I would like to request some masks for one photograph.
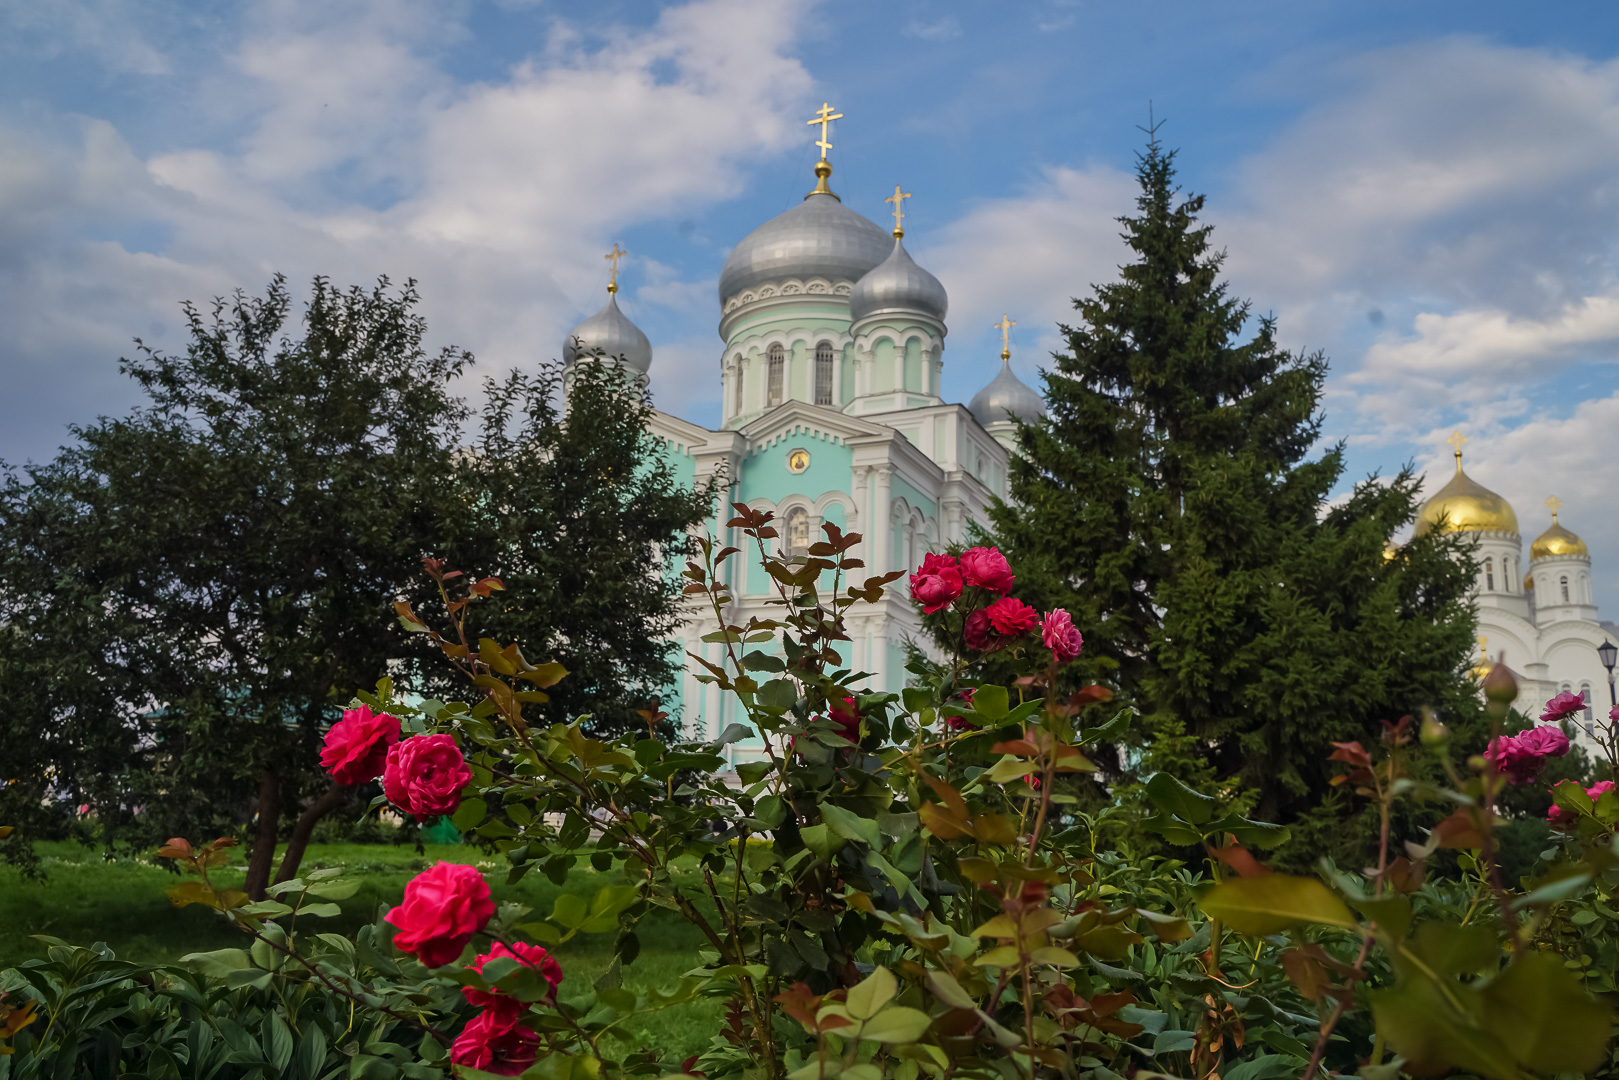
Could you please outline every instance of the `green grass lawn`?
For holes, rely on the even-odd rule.
[[[170,962],[187,953],[240,946],[245,939],[212,911],[198,906],[175,909],[163,890],[180,880],[154,858],[104,860],[99,851],[63,843],[38,845],[46,877],[43,881],[24,880],[14,868],[0,866],[0,969],[43,954],[45,946],[30,935],[44,934],[78,944],[105,941],[121,958],[146,963]],[[507,886],[505,861],[461,845],[428,845],[425,857],[405,845],[311,845],[302,869],[339,866],[365,883],[354,897],[341,903],[342,915],[321,921],[321,929],[347,934],[374,919],[379,905],[399,903],[406,881],[436,861],[474,864],[485,870],[497,902],[516,901],[532,907],[536,917],[549,915],[555,896],[564,891],[591,897],[604,884],[623,880],[621,876],[597,873],[584,864],[574,869],[563,887],[555,886],[541,874],[531,873],[515,886]],[[696,965],[702,934],[683,922],[656,912],[641,923],[641,955],[624,973],[625,986],[667,986]],[[705,1000],[629,1021],[627,1030],[664,1053],[692,1054],[705,1047],[720,1026],[721,1004]],[[564,994],[587,990],[610,963],[614,934],[582,935],[554,950],[565,973]]]

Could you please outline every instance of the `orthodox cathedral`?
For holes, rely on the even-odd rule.
[[[658,410],[651,424],[678,476],[692,484],[722,473],[730,484],[709,530],[724,544],[745,549],[726,564],[732,596],[729,623],[772,617],[773,583],[749,557],[742,537],[723,525],[733,501],[773,513],[787,554],[804,554],[827,522],[864,536],[862,556],[871,575],[917,566],[924,554],[966,539],[969,522],[983,523],[993,497],[1006,495],[1007,467],[1017,423],[1045,416],[1043,398],[1011,371],[1005,317],[999,373],[964,407],[940,397],[948,299],[940,281],[914,261],[903,244],[903,191],[895,187],[892,231],[847,208],[830,186],[828,126],[841,116],[825,104],[810,123],[821,128],[814,186],[799,204],[754,229],[733,248],[723,264],[718,287],[722,419],[717,431]],[[1456,434],[1456,475],[1421,507],[1416,533],[1436,528],[1477,533],[1481,560],[1476,593],[1481,676],[1492,662],[1507,662],[1522,687],[1516,706],[1526,713],[1559,691],[1578,691],[1604,718],[1609,706],[1596,689],[1609,680],[1597,651],[1619,628],[1597,621],[1587,545],[1559,523],[1553,498],[1551,525],[1532,542],[1526,568],[1517,518],[1510,504],[1466,475]],[[846,664],[873,673],[872,688],[898,691],[904,684],[904,643],[922,637],[919,614],[901,586],[876,605],[851,608]],[[616,361],[646,380],[652,360],[652,344],[616,303],[617,244],[606,305],[571,331],[563,344],[565,365],[597,357]],[[736,701],[696,679],[699,666],[691,660],[667,710],[710,737],[745,719]],[[719,665],[724,647],[700,640],[714,628],[711,616],[695,611],[675,646]],[[760,752],[746,743],[730,749],[734,758]]]
[[[1560,692],[1582,693],[1587,704],[1581,727],[1605,719],[1610,708],[1609,670],[1604,667],[1598,650],[1608,641],[1619,643],[1619,626],[1599,620],[1593,596],[1591,559],[1587,545],[1557,519],[1561,502],[1553,496],[1546,501],[1551,522],[1530,545],[1528,563],[1524,563],[1519,521],[1511,504],[1467,475],[1462,466],[1462,445],[1468,440],[1458,432],[1452,435],[1456,472],[1421,508],[1414,531],[1419,535],[1435,528],[1476,533],[1480,563],[1475,589],[1481,659],[1473,671],[1482,677],[1493,663],[1505,663],[1519,683],[1520,693],[1513,707],[1534,717],[1545,700]]]
[[[651,424],[677,471],[690,484],[723,472],[730,486],[722,501],[772,511],[788,554],[804,554],[827,522],[864,536],[862,557],[870,575],[916,566],[924,553],[967,538],[968,522],[983,522],[992,497],[1005,495],[1008,458],[1017,421],[1044,416],[1044,401],[1011,371],[1005,334],[1014,323],[1003,317],[1000,372],[966,406],[945,402],[940,394],[948,299],[941,282],[913,260],[903,244],[903,192],[896,186],[891,232],[847,207],[830,187],[828,124],[841,116],[825,105],[810,124],[821,126],[814,187],[799,204],[754,229],[729,252],[718,282],[722,422],[716,431],[660,411]],[[846,664],[874,674],[870,686],[897,692],[904,684],[904,641],[921,637],[920,617],[901,586],[876,606],[858,605],[849,612]],[[618,309],[616,276],[604,307],[571,331],[564,345],[565,364],[596,356],[612,358],[646,376],[653,356],[649,339]],[[773,617],[774,587],[721,516],[710,527],[723,543],[745,549],[727,563],[733,599],[728,622]],[[677,700],[662,702],[669,712],[715,736],[730,723],[746,721],[736,702],[695,678],[699,666],[689,661]],[[698,614],[687,626],[680,648],[719,664],[723,646],[701,642],[713,621]]]

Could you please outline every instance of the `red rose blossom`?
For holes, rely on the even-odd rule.
[[[1548,725],[1527,730],[1516,737],[1529,751],[1542,757],[1554,757],[1566,755],[1570,749],[1570,740],[1559,725]]]
[[[924,556],[922,566],[910,576],[911,598],[921,606],[924,613],[931,614],[943,609],[960,596],[963,590],[963,580],[955,558],[929,553]]]
[[[967,648],[974,651],[983,651],[993,649],[996,645],[986,610],[980,609],[970,614],[964,623],[964,641]]]
[[[990,592],[1003,593],[1010,589],[1015,579],[1007,559],[995,547],[976,547],[967,550],[960,556],[958,564],[964,584],[985,589]]]
[[[510,946],[498,941],[491,946],[489,951],[476,957],[472,966],[481,974],[486,963],[500,957],[511,957],[526,966],[536,968],[551,986],[548,1001],[554,1002],[557,990],[563,980],[563,972],[555,958],[542,947],[524,942],[517,942]],[[514,1023],[522,1010],[522,1004],[506,993],[496,990],[480,990],[465,986],[462,991],[467,1000],[476,1007],[487,1009],[509,1018],[509,1022]]]
[[[503,1076],[518,1076],[536,1061],[539,1038],[532,1029],[516,1025],[493,1011],[486,1011],[471,1020],[452,1044],[450,1056],[452,1063]]]
[[[402,951],[414,954],[428,967],[441,967],[457,959],[475,934],[487,924],[495,911],[489,887],[477,869],[468,865],[439,862],[407,883],[402,903],[388,912],[385,920],[399,929],[393,943]]]
[[[327,731],[320,757],[322,764],[338,784],[355,785],[371,781],[383,772],[389,748],[400,740],[400,721],[389,714],[373,714],[368,706],[363,706],[345,711],[341,720]]]
[[[837,704],[829,704],[829,719],[840,728],[839,734],[853,742],[859,742],[861,719],[857,704],[853,698],[843,698],[841,707]]]
[[[1032,629],[1039,621],[1038,613],[1031,607],[1020,600],[1008,597],[1003,597],[984,609],[991,626],[997,635],[1006,638],[1014,638]]]
[[[452,736],[444,733],[407,738],[391,748],[387,754],[383,785],[386,796],[395,807],[422,820],[453,813],[460,804],[460,792],[472,779],[472,774]]]
[[[1553,803],[1547,814],[1547,822],[1554,826],[1572,826],[1577,819],[1577,814]],[[1603,794],[1614,789],[1616,785],[1611,781],[1602,781],[1584,790],[1594,803]]]
[[[1581,694],[1562,692],[1555,696],[1546,703],[1539,719],[1544,722],[1553,722],[1562,720],[1584,710],[1586,704]]]
[[[1080,656],[1083,644],[1082,634],[1073,626],[1069,613],[1063,608],[1050,610],[1041,622],[1043,643],[1053,654],[1058,663],[1065,663]]]

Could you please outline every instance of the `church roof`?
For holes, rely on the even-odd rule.
[[[805,280],[818,277],[832,282],[857,281],[890,255],[890,236],[873,222],[845,206],[823,183],[799,204],[752,230],[727,256],[720,275],[719,294],[721,305],[745,290],[789,279]]]
[[[1445,531],[1492,531],[1518,533],[1519,527],[1514,510],[1507,500],[1476,482],[1463,471],[1461,445],[1466,440],[1458,433],[1451,438],[1455,447],[1456,474],[1419,510],[1414,531],[1416,535],[1423,535],[1443,521]]]
[[[1008,420],[1008,414],[1022,421],[1031,422],[1046,415],[1045,403],[1040,394],[1019,379],[1011,369],[1008,352],[1003,349],[1001,370],[994,379],[974,396],[968,407],[980,424],[986,427],[995,422]]]
[[[901,239],[896,236],[889,256],[855,283],[850,296],[851,318],[857,322],[871,315],[889,313],[919,313],[943,324],[948,308],[948,295],[936,277],[916,264],[904,247]]]
[[[617,304],[615,293],[611,291],[602,309],[573,328],[564,340],[563,357],[565,364],[571,364],[582,358],[597,356],[609,360],[621,359],[627,366],[643,374],[649,371],[652,355],[651,344],[646,335],[622,313]]]
[[[1561,525],[1554,509],[1552,525],[1532,542],[1530,556],[1532,560],[1557,557],[1589,557],[1589,549],[1582,539]]]

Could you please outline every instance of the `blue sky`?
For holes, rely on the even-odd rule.
[[[1451,428],[1467,430],[1469,472],[1514,502],[1527,540],[1546,525],[1545,496],[1564,499],[1563,521],[1591,542],[1605,616],[1619,610],[1619,251],[1619,16],[1609,3],[965,3],[697,0],[686,4],[275,0],[249,5],[108,0],[0,0],[0,366],[0,459],[48,457],[71,424],[130,408],[137,396],[116,370],[133,337],[179,347],[178,302],[324,273],[341,282],[418,278],[435,343],[471,347],[485,375],[555,357],[566,329],[599,305],[610,244],[628,247],[623,302],[655,342],[654,392],[660,405],[701,423],[718,419],[717,272],[730,245],[809,189],[813,134],[803,122],[824,99],[846,114],[833,133],[834,187],[850,206],[880,221],[895,182],[909,190],[907,244],[952,295],[944,390],[964,401],[994,373],[999,314],[1016,318],[1016,366],[1031,383],[1075,297],[1124,259],[1113,217],[1130,209],[1133,163],[1150,102],[1190,190],[1204,192],[1234,290],[1279,317],[1284,345],[1327,352],[1327,436],[1349,441],[1352,478],[1413,460],[1444,481]]]

